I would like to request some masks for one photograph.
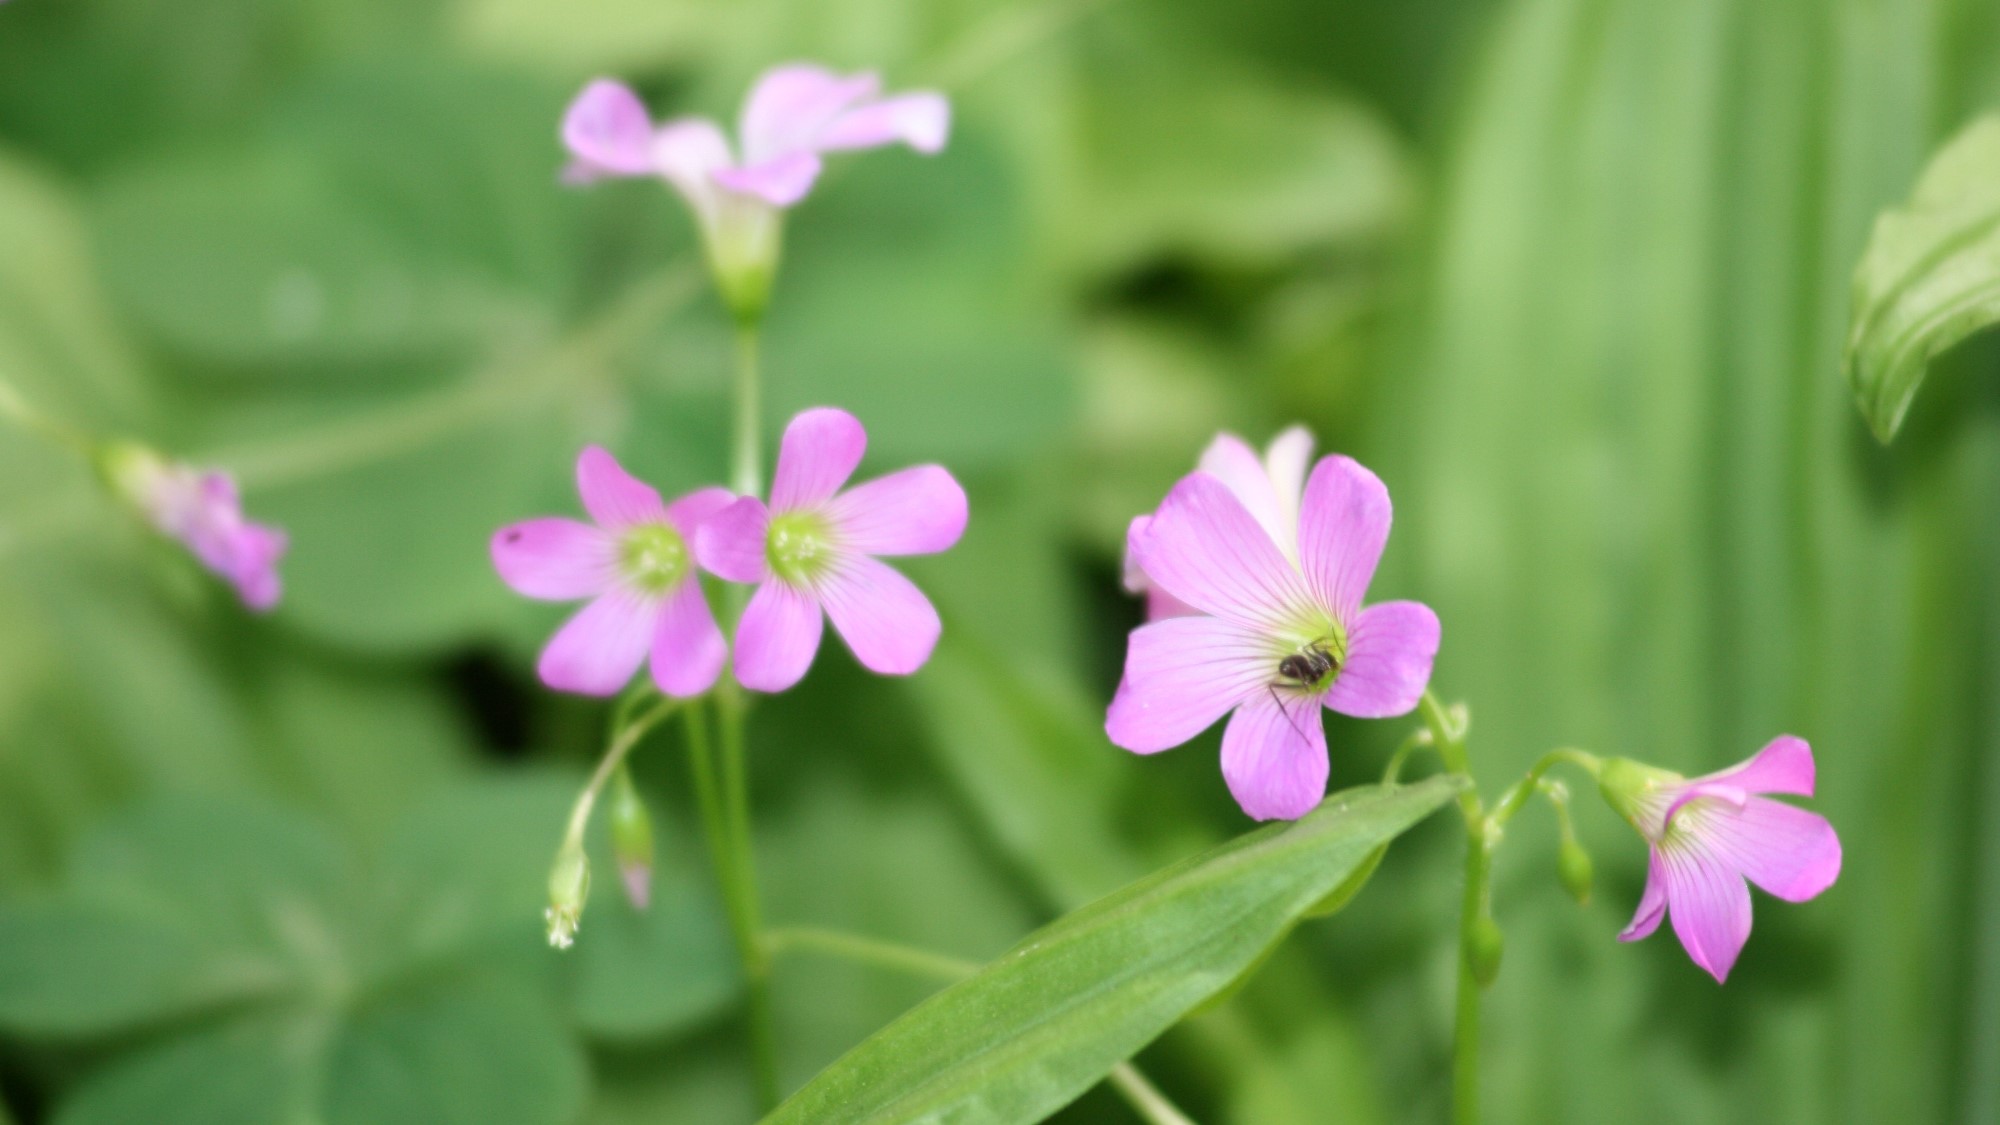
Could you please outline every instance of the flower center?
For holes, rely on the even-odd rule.
[[[773,517],[768,527],[766,549],[768,564],[777,575],[793,585],[807,585],[824,573],[832,561],[835,547],[831,528],[824,518],[813,512],[792,512]]]
[[[1330,689],[1346,660],[1347,635],[1337,622],[1327,621],[1302,629],[1294,635],[1282,637],[1275,667],[1275,686],[1285,687],[1315,695]]]
[[[628,530],[620,544],[620,563],[624,576],[639,589],[649,593],[664,593],[674,588],[689,571],[689,554],[684,540],[677,530],[667,524],[645,524]]]

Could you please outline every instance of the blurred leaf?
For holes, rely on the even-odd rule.
[[[1050,442],[1068,421],[1074,404],[1059,347],[1057,308],[1030,268],[1021,185],[977,122],[959,122],[948,150],[930,159],[899,151],[871,153],[839,166],[811,201],[788,219],[784,264],[768,321],[767,374],[773,427],[798,409],[832,402],[854,412],[869,427],[869,464],[892,468],[916,460],[945,460],[957,471],[1008,461]]]
[[[573,1008],[578,1025],[596,1037],[625,1040],[654,1036],[688,1027],[719,1013],[738,995],[741,985],[736,951],[717,905],[716,892],[683,862],[668,861],[655,867],[651,903],[645,911],[634,910],[610,885],[611,857],[600,853],[593,865],[606,875],[586,929],[571,953],[576,962]]]
[[[1896,434],[1933,358],[1964,338],[2000,320],[2000,115],[1979,120],[1958,133],[1927,165],[1908,202],[1879,216],[1854,277],[1854,300],[1844,362],[1859,408],[1878,438],[1887,443]]]
[[[1456,779],[1436,778],[1407,788],[1348,790],[1294,824],[1270,826],[1149,877],[1048,925],[970,979],[947,989],[878,1033],[817,1077],[766,1120],[772,1122],[888,1122],[933,1120],[1004,1123],[1035,1122],[1065,1104],[1236,976],[1290,930],[1301,914],[1345,879],[1379,842],[1394,837],[1446,802],[1460,786]]]

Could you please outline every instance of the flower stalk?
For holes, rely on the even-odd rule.
[[[575,801],[550,876],[550,904],[546,912],[550,945],[565,950],[573,944],[587,899],[590,879],[585,837],[593,807],[606,784],[623,769],[628,754],[650,730],[670,714],[679,701],[667,696],[656,696],[648,707],[638,707],[636,696],[617,709],[612,727],[613,733],[605,754]]]

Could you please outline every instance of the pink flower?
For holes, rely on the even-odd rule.
[[[1217,435],[1201,456],[1196,469],[1214,476],[1230,488],[1291,561],[1296,563],[1299,505],[1314,442],[1310,431],[1295,425],[1278,434],[1270,443],[1261,461],[1246,441],[1226,431]],[[1127,591],[1147,596],[1147,620],[1152,621],[1167,617],[1196,615],[1200,612],[1153,584],[1137,564],[1131,544],[1141,537],[1153,516],[1144,514],[1134,517],[1129,528],[1123,578]]]
[[[845,77],[811,64],[788,64],[765,71],[752,89],[739,120],[740,160],[720,126],[706,118],[680,118],[655,128],[643,104],[629,88],[609,80],[592,81],[569,107],[562,125],[562,139],[574,158],[564,178],[579,183],[605,177],[662,176],[677,189],[697,218],[711,267],[726,300],[740,317],[755,318],[766,300],[779,249],[779,212],[803,200],[822,171],[822,154],[902,143],[927,155],[941,151],[950,128],[949,106],[942,94],[921,92],[881,97],[879,77],[870,72]]]
[[[641,101],[624,85],[603,78],[589,84],[568,109],[562,128],[562,138],[574,157],[571,178],[662,175],[675,185],[698,213],[713,207],[716,192],[727,191],[756,197],[775,207],[788,207],[804,199],[822,169],[822,153],[873,148],[899,142],[927,155],[942,150],[950,128],[949,104],[941,94],[923,91],[882,98],[880,76],[867,72],[844,77],[817,65],[798,63],[774,67],[758,78],[743,108],[738,128],[743,153],[738,161],[720,125],[703,118],[678,118],[655,130]]]
[[[1246,813],[1258,819],[1297,819],[1324,797],[1329,762],[1318,704],[1356,717],[1391,717],[1413,710],[1426,687],[1441,633],[1437,617],[1426,605],[1403,601],[1361,606],[1389,532],[1392,512],[1387,490],[1373,473],[1347,457],[1330,456],[1316,464],[1302,498],[1295,562],[1239,495],[1213,473],[1197,472],[1180,481],[1130,546],[1147,579],[1201,614],[1154,621],[1132,632],[1123,680],[1109,708],[1106,729],[1115,745],[1148,754],[1182,744],[1233,710],[1222,744],[1222,769],[1232,793]]]
[[[205,471],[167,460],[139,445],[118,445],[106,452],[103,464],[112,484],[161,532],[181,542],[208,569],[231,583],[246,606],[260,613],[272,609],[280,598],[281,585],[276,566],[289,544],[284,532],[245,520],[237,487],[230,476],[220,471]]]
[[[1752,906],[1747,881],[1788,902],[1803,902],[1816,896],[1836,881],[1842,862],[1841,844],[1829,823],[1820,815],[1758,795],[1770,793],[1812,796],[1816,769],[1808,743],[1787,734],[1773,740],[1749,760],[1727,770],[1692,779],[1623,759],[1606,762],[1599,783],[1608,801],[1645,837],[1650,847],[1648,880],[1632,923],[1618,936],[1628,942],[1652,935],[1666,914],[1691,959],[1719,982],[1725,981],[1752,929]]]
[[[822,634],[822,608],[861,664],[875,672],[893,675],[911,674],[927,661],[940,634],[942,624],[930,602],[907,578],[875,557],[938,553],[957,543],[967,522],[967,500],[956,480],[939,465],[917,465],[840,492],[859,463],[866,446],[866,431],[852,415],[838,409],[818,408],[799,413],[786,427],[776,467],[769,507],[753,497],[741,498],[703,525],[696,540],[701,565],[730,581],[759,584],[737,629],[733,670],[744,686],[766,692],[784,691],[802,678],[814,659]]]
[[[730,503],[734,495],[722,488],[704,488],[664,505],[657,491],[630,476],[607,451],[592,445],[581,453],[576,468],[581,501],[596,525],[558,517],[531,520],[501,528],[491,540],[491,555],[501,578],[514,590],[531,598],[562,601],[589,598],[591,602],[561,627],[542,652],[537,669],[543,682],[553,689],[603,696],[621,691],[650,652],[653,680],[664,693],[683,698],[703,694],[718,678],[727,647],[703,594],[689,542],[701,522]]]

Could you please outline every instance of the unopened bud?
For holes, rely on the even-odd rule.
[[[565,950],[573,944],[589,889],[590,878],[588,860],[580,841],[568,842],[559,853],[550,873],[549,884],[550,904],[545,913],[548,926],[548,939],[552,947]]]
[[[1504,949],[1504,936],[1490,915],[1483,915],[1474,922],[1465,953],[1475,980],[1481,988],[1490,986],[1499,973]]]
[[[614,854],[626,896],[635,909],[644,911],[649,905],[654,856],[654,840],[649,815],[627,771],[621,768],[616,776],[609,813],[609,822]]]
[[[1574,839],[1564,839],[1560,845],[1557,858],[1558,877],[1564,888],[1579,905],[1587,905],[1591,896],[1593,881],[1593,862],[1588,852]]]

